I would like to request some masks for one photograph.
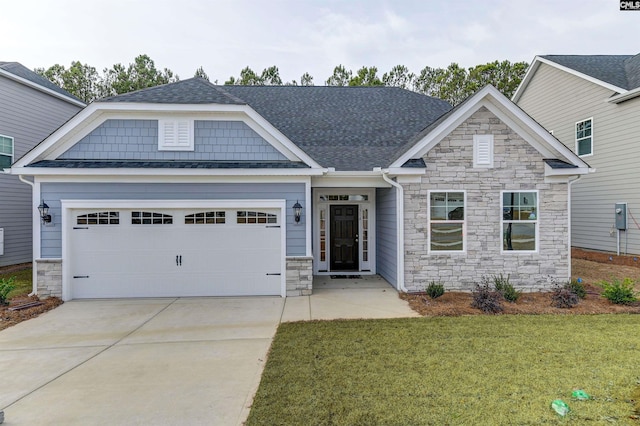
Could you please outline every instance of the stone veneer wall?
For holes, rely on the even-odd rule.
[[[313,257],[286,257],[286,296],[306,296],[312,294],[313,274]]]
[[[525,291],[549,288],[554,280],[561,283],[568,279],[569,269],[567,183],[545,183],[544,172],[545,165],[541,155],[490,111],[482,107],[426,154],[427,173],[421,183],[404,184],[405,210],[405,287],[411,291],[422,290],[431,281],[441,281],[448,290],[471,290],[483,275],[509,274],[513,285]],[[466,252],[439,254],[428,253],[428,190],[466,191]],[[501,252],[502,244],[501,215],[501,194],[503,190],[525,191],[538,190],[539,209],[538,214],[539,239],[537,253]],[[494,134],[494,169],[473,168],[473,134]]]
[[[37,282],[37,294],[41,299],[45,299],[49,297],[55,297],[62,298],[62,259],[37,259],[35,262]]]

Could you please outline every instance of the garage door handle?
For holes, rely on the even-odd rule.
[[[74,230],[83,229],[89,229],[89,227],[73,227]]]
[[[279,276],[282,274],[280,273],[268,273],[265,275],[270,276]]]
[[[73,276],[74,279],[79,278],[89,278],[89,276],[87,275],[79,275],[77,276]]]
[[[266,226],[266,228],[280,228],[280,226],[274,225],[270,226]]]

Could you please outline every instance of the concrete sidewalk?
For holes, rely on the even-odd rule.
[[[351,318],[381,318],[416,315],[388,284],[369,282],[355,289],[353,280],[335,280],[324,285],[319,281],[314,296],[289,298],[269,297],[146,299],[71,301],[43,315],[0,332],[0,370],[3,374],[0,395],[0,409],[5,411],[5,425],[183,424],[196,425],[238,425],[245,420],[260,379],[270,344],[280,322],[316,319]]]

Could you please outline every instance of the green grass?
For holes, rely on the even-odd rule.
[[[640,424],[630,418],[639,407],[632,400],[640,382],[640,315],[546,316],[475,316],[465,317],[283,323],[276,334],[247,425],[483,425],[590,424]],[[554,399],[564,399],[573,411],[565,418],[560,418],[549,406]],[[572,401],[571,394],[575,388],[584,390],[594,398],[587,401]]]
[[[32,292],[32,268],[28,268],[18,271],[11,272],[5,273],[0,273],[0,279],[8,279],[12,277],[15,277],[14,285],[17,287],[9,293],[8,298],[19,296],[26,295]]]

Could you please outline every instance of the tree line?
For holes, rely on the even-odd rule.
[[[497,61],[465,68],[453,62],[447,68],[434,68],[427,66],[418,73],[413,73],[405,65],[397,65],[380,76],[378,68],[374,66],[364,66],[354,72],[341,64],[335,67],[332,75],[322,82],[324,86],[381,86],[398,87],[446,100],[454,106],[487,84],[491,84],[508,97],[512,95],[520,83],[528,67],[526,62],[511,62],[507,60]],[[99,73],[96,68],[74,60],[68,68],[60,64],[56,64],[46,69],[36,67],[35,72],[45,77],[70,93],[88,103],[104,97],[112,96],[159,85],[179,81],[179,76],[167,68],[159,69],[148,55],[143,54],[136,57],[133,62],[126,66],[120,63],[115,64]],[[283,81],[276,65],[264,69],[260,74],[247,66],[241,70],[237,77],[232,76],[223,83],[226,85],[287,85],[314,86],[314,78],[306,71],[299,80]],[[194,76],[210,80],[202,66],[194,72]]]

